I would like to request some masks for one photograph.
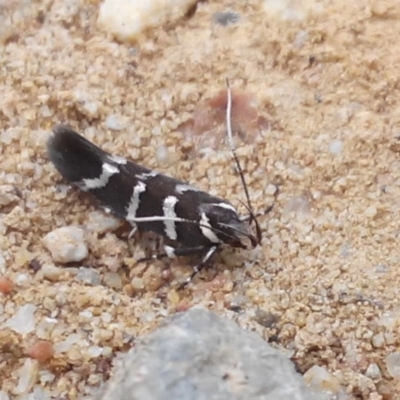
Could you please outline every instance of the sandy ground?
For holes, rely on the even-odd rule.
[[[97,2],[47,0],[31,5],[16,1],[0,1],[2,17],[13,24],[2,24],[0,58],[0,184],[8,199],[0,210],[0,253],[3,258],[1,273],[13,281],[16,289],[9,295],[0,295],[0,318],[4,323],[22,304],[35,304],[36,330],[24,336],[4,328],[0,333],[1,390],[14,395],[24,365],[32,370],[33,381],[54,396],[75,399],[89,396],[107,376],[114,355],[129,348],[136,337],[155,328],[167,315],[200,304],[238,321],[241,326],[257,331],[279,348],[287,350],[301,373],[318,364],[327,374],[327,387],[344,399],[392,399],[400,390],[400,383],[390,375],[385,357],[399,349],[399,203],[400,195],[399,126],[400,4],[396,1],[358,1],[300,2],[289,21],[281,12],[266,11],[258,2],[203,2],[193,15],[167,27],[147,33],[139,45],[117,44],[96,29]],[[161,271],[165,264],[136,265],[137,246],[126,241],[125,232],[101,234],[86,232],[90,255],[83,263],[67,268],[57,264],[56,273],[47,266],[54,264],[40,239],[60,225],[88,225],[89,213],[100,209],[89,197],[69,188],[46,158],[45,143],[53,123],[65,121],[109,151],[125,156],[219,194],[239,206],[244,194],[226,149],[207,157],[191,155],[180,145],[184,135],[180,127],[190,119],[198,104],[223,89],[227,76],[234,87],[256,95],[259,113],[270,125],[257,138],[238,146],[255,209],[262,210],[274,200],[267,190],[273,183],[281,186],[272,214],[259,218],[264,234],[261,253],[241,251],[240,257],[223,256],[186,290],[178,294],[173,285],[190,272],[190,261],[173,262],[170,277]],[[29,366],[23,353],[39,339],[47,339],[55,345],[69,343],[45,364]],[[223,28],[212,22],[213,13],[231,8],[241,16],[237,23]],[[97,268],[103,282],[90,287],[76,276],[78,266]],[[106,278],[112,256],[122,283],[108,286]],[[108,130],[110,115],[122,122],[124,130]],[[57,320],[53,326],[46,318]]]

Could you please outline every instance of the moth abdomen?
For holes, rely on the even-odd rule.
[[[60,124],[53,127],[53,133],[47,143],[48,154],[50,159],[62,176],[71,182],[77,184],[85,179],[95,179],[101,176],[103,166],[107,153],[102,150],[86,139],[66,126]]]

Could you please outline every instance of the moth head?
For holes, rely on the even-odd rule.
[[[218,203],[208,203],[201,205],[200,210],[201,219],[200,220],[200,228],[204,236],[214,243],[224,243],[233,247],[246,248],[255,248],[260,242],[260,238],[257,229],[257,234],[255,235],[251,232],[249,224],[242,219],[236,210],[231,204],[223,202]]]

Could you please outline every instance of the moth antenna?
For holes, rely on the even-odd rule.
[[[227,89],[227,98],[226,119],[227,133],[228,143],[232,152],[241,180],[247,202],[247,206],[245,207],[249,210],[250,218],[249,223],[254,221],[256,229],[256,235],[258,243],[262,242],[261,241],[261,229],[252,207],[247,185],[245,181],[243,172],[238,158],[236,152],[233,139],[231,118],[232,108],[232,95],[230,86],[228,78],[226,79]]]

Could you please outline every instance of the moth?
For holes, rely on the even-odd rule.
[[[151,231],[165,238],[164,253],[153,255],[153,259],[178,256],[201,255],[201,261],[193,270],[192,274],[182,283],[181,288],[188,284],[200,270],[205,267],[215,253],[224,245],[236,248],[254,248],[261,242],[261,230],[253,211],[241,168],[233,144],[230,116],[232,101],[228,83],[227,122],[228,141],[231,147],[245,190],[247,201],[248,216],[241,216],[233,205],[228,201],[211,195],[185,182],[149,169],[122,157],[109,154],[67,126],[63,125],[56,125],[47,143],[48,156],[55,167],[64,178],[82,190],[91,193],[115,215],[127,221],[140,231]],[[251,231],[250,224],[255,221],[255,233]]]

